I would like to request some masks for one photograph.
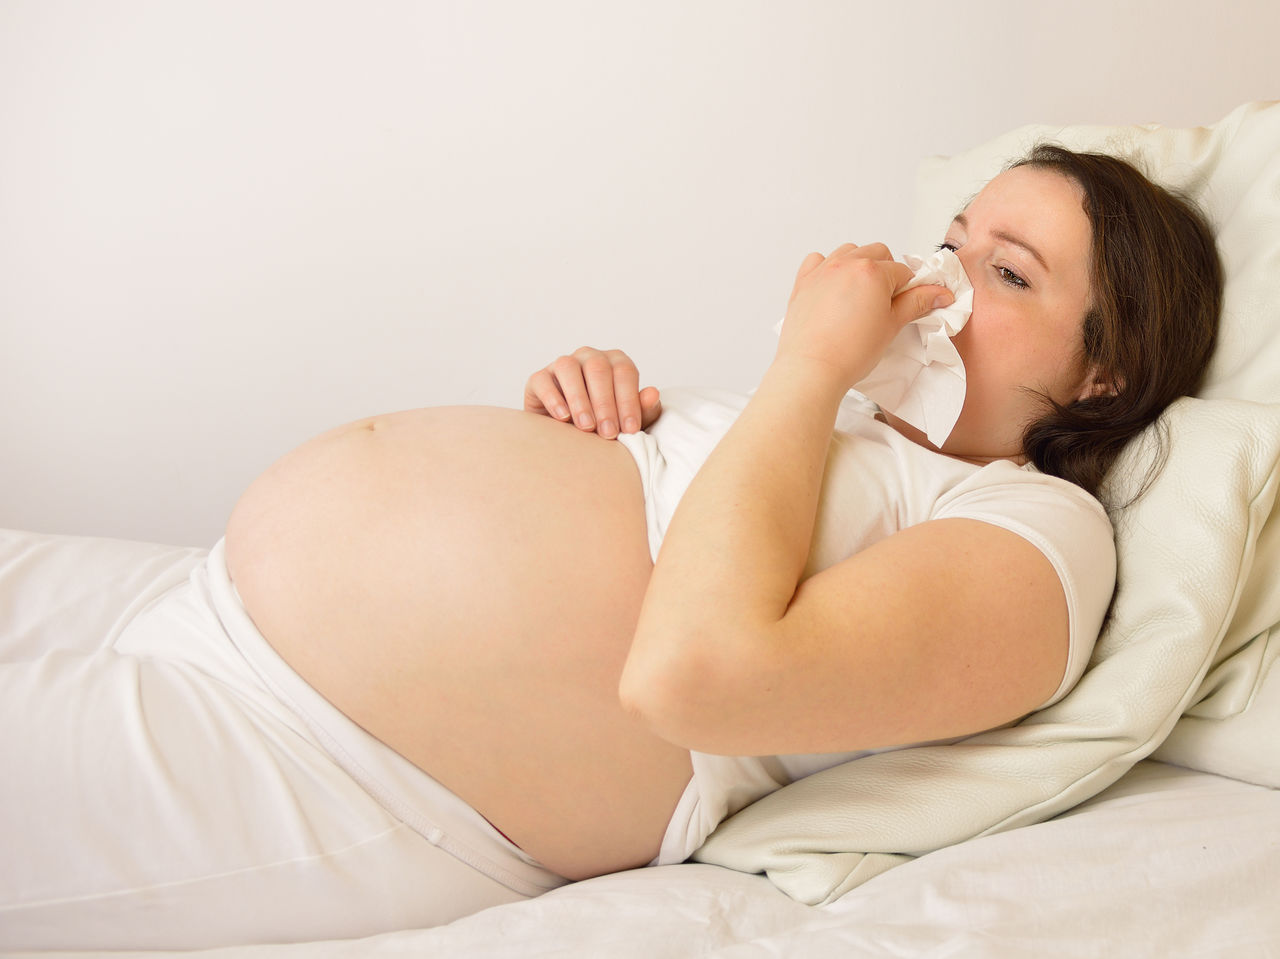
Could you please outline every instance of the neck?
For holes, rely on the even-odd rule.
[[[882,410],[877,416],[897,432],[915,444],[948,457],[979,466],[984,466],[1000,460],[1008,460],[1020,466],[1025,465],[1028,460],[1023,452],[1011,454],[987,454],[975,451],[951,448],[949,443],[940,448],[929,441],[924,432],[893,414]]]

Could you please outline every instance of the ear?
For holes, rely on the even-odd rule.
[[[1124,385],[1123,378],[1103,370],[1097,364],[1093,364],[1089,367],[1077,396],[1077,400],[1085,400],[1097,397],[1116,397]]]

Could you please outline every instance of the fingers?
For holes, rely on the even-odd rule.
[[[552,363],[549,369],[569,409],[572,421],[578,428],[588,432],[596,429],[596,422],[587,378],[584,373],[584,363],[588,355],[599,352],[582,347],[572,355],[562,356]]]
[[[850,243],[843,244],[830,254],[829,258],[835,258],[839,256],[862,259],[883,260],[892,260],[893,256],[885,244],[877,242],[871,244],[861,245]]]
[[[845,262],[853,260],[870,261],[880,261],[890,265],[896,263],[890,249],[883,243],[874,243],[861,246],[853,243],[844,243],[835,249],[825,257],[817,252],[810,252],[804,259],[798,268],[795,281],[797,285],[806,277],[825,264],[831,267],[836,267]],[[910,271],[903,267],[906,272],[904,282],[912,276]],[[891,266],[895,276],[900,272]]]
[[[844,243],[831,252],[828,257],[816,252],[811,252],[805,257],[797,271],[796,280],[798,281],[825,262],[849,258],[883,260],[893,260],[892,254],[884,243],[876,243],[860,246],[853,243]]]
[[[860,245],[852,243],[844,243],[831,252],[825,259],[834,260],[843,258],[879,260],[892,260],[893,256],[888,247],[883,243],[878,242],[873,244]]]
[[[570,412],[549,367],[533,374],[525,384],[523,407],[525,411],[546,415],[561,421],[569,420]]]
[[[594,422],[594,430],[604,438],[612,438],[618,434],[620,421],[618,409],[619,389],[625,390],[626,375],[615,375],[614,358],[611,354],[585,348],[574,353],[580,359],[582,375],[586,385],[588,408],[581,419]],[[633,389],[638,394],[638,372]],[[638,408],[638,399],[634,402]],[[634,415],[638,418],[638,409]]]
[[[570,355],[561,357],[531,377],[525,386],[525,410],[547,414],[561,421],[572,421],[579,429],[612,439],[622,432],[635,432],[654,420],[660,408],[657,390],[651,387],[642,392],[639,387],[639,375],[636,366],[626,354],[617,350],[603,351],[584,346]]]
[[[796,280],[797,282],[821,264],[826,259],[822,255],[816,252],[811,252],[805,257],[797,271]]]
[[[641,391],[639,396],[642,413],[641,418],[641,429],[648,428],[660,415],[662,408],[657,387],[647,387]]]
[[[859,245],[847,243],[838,247],[825,257],[817,253],[810,253],[800,265],[792,293],[792,301],[804,287],[831,282],[837,275],[857,283],[871,279],[875,286],[891,297],[904,287],[913,278],[913,270],[895,259],[888,247],[882,243]]]
[[[628,357],[619,351],[609,351],[605,355],[609,362],[609,368],[598,373],[601,389],[591,391],[598,424],[598,432],[606,438],[612,438],[620,432],[632,433],[641,429],[642,415],[638,369]]]

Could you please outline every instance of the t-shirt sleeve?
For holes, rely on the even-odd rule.
[[[993,524],[1023,537],[1042,552],[1058,574],[1065,596],[1069,620],[1069,649],[1066,669],[1058,689],[1036,709],[1043,709],[1065,696],[1085,671],[1115,589],[1116,557],[1113,528],[1101,503],[1073,484],[1005,461],[984,467],[937,502],[933,518],[970,518]]]

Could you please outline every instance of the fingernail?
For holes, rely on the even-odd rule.
[[[932,302],[931,309],[939,309],[951,305],[954,301],[954,297],[947,295],[938,295]]]
[[[606,438],[611,438],[617,434],[617,429],[614,423],[610,419],[605,419],[600,424],[599,433]]]
[[[639,429],[639,422],[635,417],[629,416],[624,420],[624,431],[630,433],[637,432]]]
[[[586,412],[578,414],[575,418],[575,422],[578,427],[587,430],[592,429],[594,425],[594,421],[591,415]]]

